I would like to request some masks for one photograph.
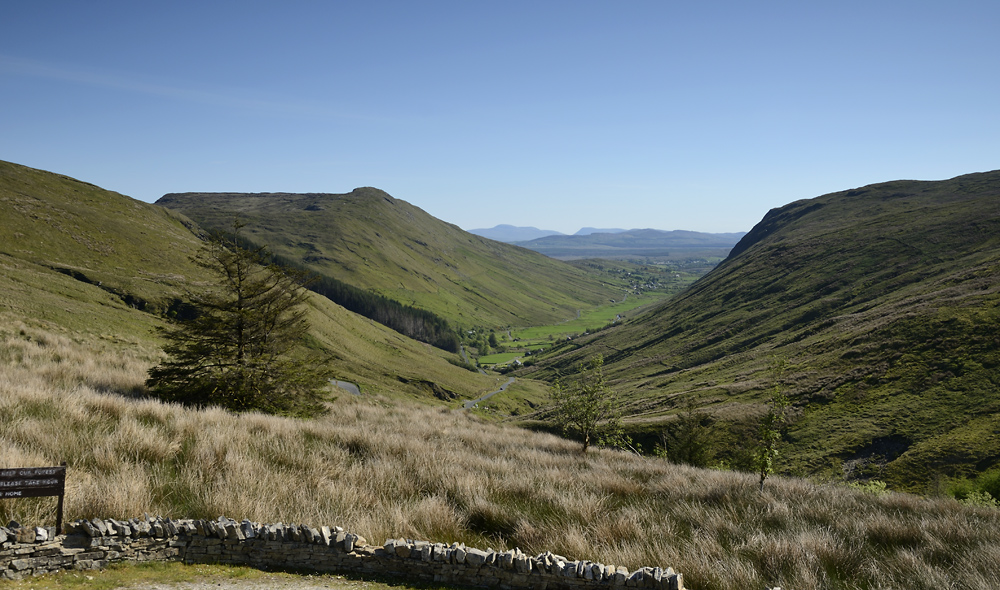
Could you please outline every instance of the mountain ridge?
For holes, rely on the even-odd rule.
[[[1000,468],[1000,217],[1000,170],[935,181],[890,181],[805,199],[772,210],[731,248],[729,256],[682,294],[625,323],[561,342],[515,374],[549,380],[572,375],[581,362],[602,353],[609,383],[624,394],[629,428],[647,448],[688,406],[702,409],[725,427],[716,434],[735,467],[751,426],[773,388],[784,390],[794,402],[778,468],[788,474],[851,480],[883,479],[897,489],[931,493],[946,481]],[[202,227],[186,216],[60,175],[0,162],[0,275],[6,288],[0,295],[3,334],[15,335],[20,322],[97,344],[101,350],[153,349],[155,331],[184,292],[208,281],[188,259],[198,247]],[[279,201],[298,212],[283,220],[295,233],[278,226],[256,228],[288,252],[369,271],[361,276],[387,278],[375,258],[397,252],[433,252],[461,290],[475,295],[481,308],[502,297],[512,307],[536,305],[548,295],[513,299],[536,285],[524,262],[540,261],[533,271],[564,268],[525,249],[475,237],[377,189],[361,188],[345,195],[262,193],[216,212],[217,222],[229,222],[234,211],[269,220],[265,205]],[[452,365],[452,356],[405,338],[317,297],[309,299],[314,327],[311,344],[332,352],[331,360],[343,377],[361,383],[365,391],[443,400],[486,389],[494,380]],[[578,294],[551,301],[550,318],[601,292],[590,280],[569,272],[556,278],[579,280]],[[306,216],[325,212],[347,223],[310,225]],[[323,232],[336,236],[354,256],[341,259]],[[788,371],[777,380],[768,368],[772,358],[787,360]],[[419,255],[413,254],[407,272],[424,281]],[[439,249],[442,233],[461,237]],[[491,273],[506,265],[493,284],[480,277]],[[356,215],[345,215],[344,201],[352,201]],[[405,226],[419,231],[396,235]]]
[[[187,217],[157,205],[147,203],[62,175],[0,161],[0,285],[0,336],[18,338],[18,326],[25,326],[29,334],[37,329],[88,344],[98,354],[135,354],[154,364],[159,357],[161,343],[157,334],[192,291],[205,288],[214,279],[190,259],[200,249],[203,230]],[[306,303],[311,327],[306,344],[325,352],[337,377],[360,385],[363,391],[422,400],[474,399],[490,388],[494,380],[452,364],[456,357],[406,337],[348,311],[322,297],[311,295]]]
[[[344,194],[242,193],[169,193],[156,202],[187,215],[206,228],[221,229],[237,215],[246,223],[247,236],[289,260],[301,260],[308,269],[355,286],[368,289],[408,305],[432,311],[457,326],[524,326],[558,322],[575,316],[580,307],[591,307],[616,296],[618,292],[584,271],[535,252],[470,234],[378,189],[363,187]]]

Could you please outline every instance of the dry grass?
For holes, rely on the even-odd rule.
[[[663,565],[682,571],[690,589],[755,588],[777,585],[788,588],[1000,588],[1000,511],[964,507],[953,501],[890,493],[878,496],[845,487],[778,478],[769,480],[765,493],[758,493],[753,475],[695,469],[603,449],[581,457],[577,444],[552,436],[483,423],[464,413],[343,396],[325,417],[309,421],[210,410],[201,412],[126,396],[139,390],[151,357],[141,351],[95,354],[82,344],[25,328],[9,330],[0,339],[0,466],[69,463],[66,518],[93,517],[129,518],[146,512],[176,517],[230,517],[258,520],[340,525],[377,543],[399,536],[501,549],[516,546],[532,554],[548,549],[566,556],[628,566]],[[0,518],[32,523],[52,523],[54,499],[0,502]]]

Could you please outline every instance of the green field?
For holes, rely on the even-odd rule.
[[[555,341],[598,331],[610,325],[631,319],[641,313],[640,309],[665,300],[684,290],[706,272],[708,268],[691,271],[665,265],[637,265],[626,263],[610,263],[600,260],[602,264],[613,264],[616,274],[631,273],[618,281],[624,295],[622,299],[595,308],[580,310],[577,318],[550,325],[520,328],[511,331],[512,338],[523,348],[530,349],[549,346]],[[637,288],[635,283],[627,283],[637,275],[655,287],[650,289]],[[636,271],[623,270],[630,267]]]
[[[478,363],[483,368],[507,372],[510,368],[515,359],[530,365],[534,356],[560,343],[642,314],[642,309],[668,299],[695,281],[703,272],[683,272],[672,266],[602,261],[583,261],[585,266],[601,267],[597,271],[606,273],[604,278],[627,294],[621,300],[578,312],[578,317],[552,325],[516,328],[496,333],[503,350],[477,357]],[[549,388],[546,384],[531,380],[519,379],[510,388],[477,405],[476,413],[487,418],[506,418],[530,415],[539,407],[548,403]],[[640,285],[657,288],[645,290]]]
[[[591,332],[595,332],[608,325],[626,319],[630,313],[640,307],[668,298],[672,294],[662,291],[656,291],[628,297],[623,301],[592,309],[581,311],[579,317],[557,324],[517,329],[511,332],[516,341],[525,341],[541,343]]]
[[[510,328],[502,333],[502,350],[479,356],[478,361],[481,366],[496,368],[509,365],[515,358],[527,363],[531,355],[549,348],[558,342],[599,331],[608,326],[625,321],[641,313],[640,309],[650,306],[669,298],[686,288],[706,272],[708,267],[692,269],[673,264],[665,265],[603,260],[586,260],[573,263],[587,271],[598,274],[605,283],[621,291],[621,298],[593,308],[578,310],[577,317],[549,325]]]
[[[523,356],[524,352],[503,352],[483,356],[479,358],[480,365],[501,365],[508,364],[514,360]]]

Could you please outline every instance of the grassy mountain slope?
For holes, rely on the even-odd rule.
[[[47,322],[74,332],[142,338],[176,298],[182,297],[186,288],[207,279],[203,271],[188,260],[201,244],[189,226],[193,224],[177,214],[74,179],[0,161],[0,266],[4,287],[0,295],[0,314],[24,320]]]
[[[1000,171],[936,182],[896,181],[831,194],[773,209],[733,250],[729,258],[684,293],[629,324],[567,345],[552,354],[539,375],[552,375],[600,352],[606,356],[606,370],[616,386],[630,395],[633,421],[656,431],[673,412],[691,402],[730,422],[741,422],[762,412],[760,403],[773,383],[766,366],[773,355],[787,360],[792,367],[780,383],[796,404],[780,464],[791,472],[884,477],[896,486],[923,491],[938,484],[943,476],[968,475],[1000,463],[1000,198]],[[733,434],[730,443],[743,444]]]
[[[1000,510],[968,507],[948,498],[923,499],[907,494],[869,492],[775,477],[759,492],[753,475],[694,468],[608,449],[595,449],[583,458],[576,443],[557,437],[484,422],[472,414],[349,395],[334,404],[329,415],[307,420],[193,409],[117,395],[141,385],[145,366],[130,359],[97,355],[87,347],[34,330],[9,334],[0,326],[0,466],[68,464],[65,518],[134,518],[147,512],[174,518],[229,518],[341,526],[368,539],[373,546],[399,537],[504,550],[517,546],[531,556],[548,550],[572,559],[623,565],[632,570],[645,565],[676,568],[690,590],[738,590],[780,587],[799,590],[980,589],[1000,587],[997,552],[1000,541]],[[40,527],[53,522],[52,498],[0,499],[0,520]],[[81,577],[70,588],[106,588]]]
[[[4,325],[34,327],[71,338],[112,354],[126,347],[140,354],[151,364],[157,362],[159,343],[154,328],[164,325],[172,303],[211,279],[189,259],[201,246],[197,226],[179,214],[68,177],[0,161],[0,318]],[[423,399],[474,398],[490,390],[495,381],[450,364],[448,354],[403,336],[317,296],[310,296],[310,345],[326,351],[339,378],[360,383],[363,391]]]
[[[579,308],[592,306],[620,294],[584,271],[525,249],[474,236],[376,188],[359,188],[347,194],[283,194],[186,193],[165,195],[157,203],[185,214],[205,227],[220,228],[230,224],[237,213],[247,224],[246,232],[253,241],[264,244],[283,257],[304,262],[313,271],[359,287],[372,289],[399,302],[434,312],[460,327],[552,324],[575,316]]]
[[[566,260],[589,258],[623,259],[640,258],[664,261],[698,258],[723,259],[742,237],[744,233],[731,233],[715,234],[680,230],[664,231],[653,229],[634,229],[609,233],[594,233],[571,235],[557,235],[542,237],[516,244],[554,258]]]

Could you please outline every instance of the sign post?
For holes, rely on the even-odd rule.
[[[59,535],[62,530],[62,523],[66,473],[67,467],[64,461],[60,466],[51,467],[17,468],[0,468],[0,498],[7,499],[52,496],[58,496],[56,531]]]

